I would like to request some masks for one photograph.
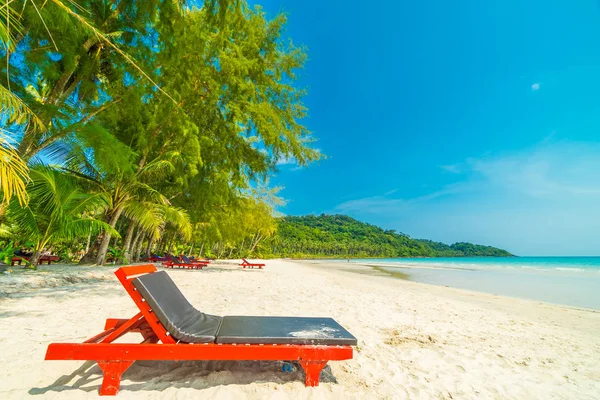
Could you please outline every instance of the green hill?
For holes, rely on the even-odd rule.
[[[385,230],[373,225],[358,221],[350,217],[342,215],[309,215],[307,216],[287,216],[279,219],[277,232],[274,236],[263,243],[261,250],[275,257],[314,258],[343,258],[347,257],[360,258],[433,257],[459,257],[464,256],[473,257],[492,256],[507,257],[513,255],[504,250],[488,246],[477,245],[469,243],[456,243],[450,246],[443,243],[426,240],[412,239],[408,235],[391,230]]]

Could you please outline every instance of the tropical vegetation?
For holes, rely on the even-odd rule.
[[[410,238],[408,235],[391,230],[385,230],[376,226],[365,223],[343,215],[311,215],[307,216],[287,216],[279,219],[277,234],[263,243],[263,251],[267,254],[278,257],[313,258],[370,258],[423,257],[485,257],[490,256],[501,257],[512,256],[509,252],[497,248],[467,243],[456,243],[449,246],[443,243]]]
[[[108,260],[135,261],[154,252],[196,252],[220,257],[252,252],[276,230],[273,207],[277,202],[276,189],[269,189],[267,180],[281,158],[294,159],[300,166],[320,158],[320,153],[310,147],[311,135],[301,122],[307,111],[301,102],[306,91],[295,86],[296,71],[302,67],[306,57],[304,49],[281,37],[287,19],[282,13],[269,20],[259,6],[252,8],[243,0],[206,0],[200,7],[184,1],[82,0],[12,0],[0,6],[0,90],[2,134],[0,138],[0,235],[5,259],[10,258],[6,249],[28,248],[33,251],[32,266],[44,250],[59,253],[63,259],[101,265]]]
[[[296,86],[296,75],[306,61],[305,49],[282,37],[287,18],[283,13],[269,19],[260,7],[250,7],[245,0],[206,0],[200,4],[178,0],[10,0],[0,5],[0,249],[0,258],[8,263],[17,249],[31,250],[30,267],[47,251],[59,255],[63,261],[102,265],[107,262],[132,262],[162,252],[197,254],[210,257],[272,256],[323,257],[378,257],[464,255],[509,255],[502,250],[462,243],[452,245],[416,240],[341,216],[276,217],[275,208],[281,201],[267,180],[282,159],[292,159],[301,166],[320,158],[320,153],[311,147],[312,136],[302,123],[307,111],[302,102],[305,90]]]

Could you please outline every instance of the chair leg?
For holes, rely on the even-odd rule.
[[[132,365],[134,361],[98,361],[97,363],[102,370],[104,375],[102,384],[99,392],[100,396],[107,395],[115,396],[118,392],[120,387],[121,375]]]
[[[307,387],[311,387],[318,386],[319,384],[320,373],[327,363],[327,361],[299,361],[304,370],[306,375],[305,384]]]

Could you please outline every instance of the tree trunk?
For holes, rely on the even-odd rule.
[[[101,243],[103,239],[103,232],[96,237],[93,243],[89,246],[87,251],[84,255],[80,260],[78,264],[81,265],[92,264],[95,262]]]
[[[199,257],[202,257],[203,255],[204,242],[203,242],[199,253]]]
[[[145,239],[146,234],[142,234],[140,237],[136,251],[135,256],[136,261],[139,261],[143,243]]]
[[[26,263],[25,267],[30,269],[37,270],[37,268],[39,261],[41,257],[41,253],[39,250],[35,250],[29,260],[30,264],[29,265]]]
[[[251,247],[249,251],[249,254],[252,254],[259,243],[263,238],[258,232],[253,239],[253,241]]]
[[[132,259],[134,262],[138,260],[139,254],[138,250],[140,246],[140,243],[142,235],[142,228],[138,228],[135,235],[131,249]]]
[[[28,161],[34,153],[35,142],[38,137],[33,124],[28,124],[28,125],[22,139],[17,148],[17,151],[23,160]]]
[[[125,236],[122,251],[123,256],[126,261],[124,262],[129,262],[130,260],[130,254],[131,244],[136,223],[132,220],[131,220]]]
[[[108,248],[111,237],[110,233],[105,231],[101,241],[96,260],[96,265],[104,265],[104,262]],[[112,214],[109,224],[114,228],[122,212],[122,207],[118,207]]]
[[[89,250],[90,246],[92,230],[92,228],[90,225],[90,229],[87,240],[86,245],[85,253],[87,254]]]
[[[171,254],[172,254],[173,241],[174,241],[175,234],[174,233],[171,237],[170,242],[169,240],[168,253]]]
[[[150,255],[155,238],[154,237],[150,237],[152,238],[149,238],[148,245],[146,251],[146,259],[150,258]]]

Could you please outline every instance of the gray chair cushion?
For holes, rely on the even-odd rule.
[[[282,317],[227,316],[223,319],[216,338],[216,343],[265,344],[291,344],[314,345],[357,345],[357,339],[334,320],[330,318]]]
[[[209,343],[214,342],[223,317],[206,314],[196,309],[190,304],[165,271],[161,271],[134,278],[132,282],[171,336],[177,340],[188,343]]]
[[[225,317],[215,316],[203,313],[193,307],[182,294],[165,270],[138,277],[132,280],[133,286],[137,289],[172,337],[180,341],[188,343],[200,343],[281,344],[318,345],[357,345],[357,339],[334,320],[330,318],[230,316]]]

